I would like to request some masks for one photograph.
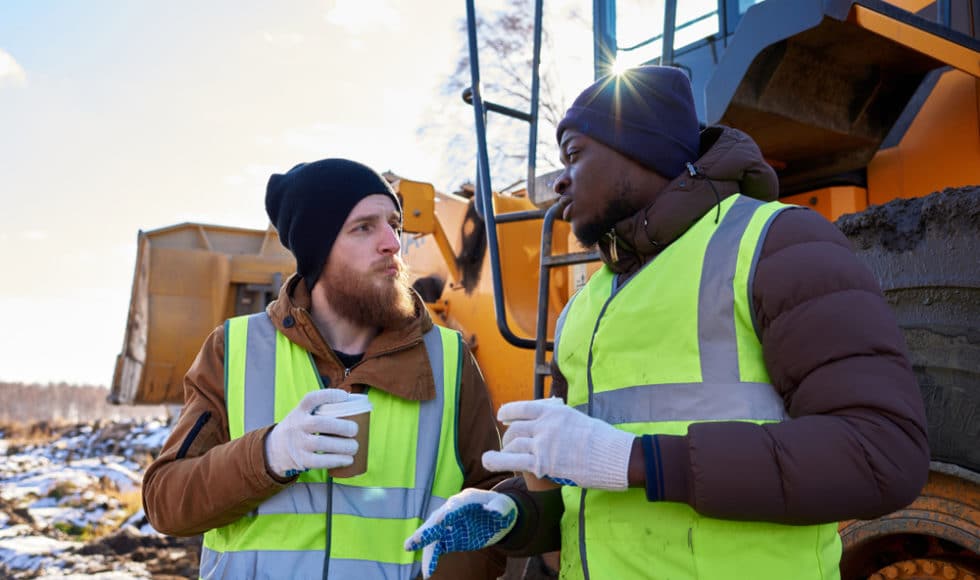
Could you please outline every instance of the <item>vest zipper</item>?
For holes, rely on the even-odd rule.
[[[590,340],[587,364],[587,382],[588,390],[587,407],[588,415],[592,416],[593,409],[594,389],[592,374],[593,355],[592,354],[595,340],[601,320],[611,301],[615,298],[622,286],[618,284],[618,280],[615,275],[612,280],[612,287],[609,296],[603,305],[597,317]]]
[[[332,524],[332,498],[333,478],[328,475],[326,490],[326,505],[325,516],[326,520],[324,561],[322,573],[322,580],[328,580],[329,576],[329,570],[331,546]]]
[[[594,388],[592,373],[593,353],[594,341],[602,318],[609,305],[618,292],[617,279],[614,275],[612,282],[612,287],[610,295],[601,309],[596,321],[590,341],[587,364],[587,383],[588,389],[587,414],[592,417],[593,410]],[[585,499],[587,490],[581,489],[581,495],[579,517],[579,551],[584,577],[588,580],[590,576],[588,566],[585,536],[585,511],[586,504]]]

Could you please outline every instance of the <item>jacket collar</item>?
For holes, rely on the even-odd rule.
[[[720,126],[711,126],[701,132],[701,156],[693,166],[696,174],[686,171],[672,181],[644,208],[617,223],[611,232],[600,240],[598,247],[603,262],[618,274],[631,275],[683,234],[706,213],[726,198],[737,193],[765,201],[775,200],[778,195],[778,179],[773,169],[764,159],[756,143],[746,134],[736,129]]]

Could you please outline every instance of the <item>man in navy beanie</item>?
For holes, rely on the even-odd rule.
[[[365,165],[344,158],[302,163],[268,180],[265,207],[283,243],[296,257],[297,269],[262,313],[230,319],[212,332],[185,378],[185,406],[159,458],[147,469],[143,487],[145,511],[156,530],[175,535],[204,534],[200,574],[201,578],[297,577],[302,578],[415,578],[421,572],[421,558],[404,551],[399,542],[451,495],[466,487],[488,488],[505,478],[482,467],[483,452],[499,449],[499,437],[488,391],[472,354],[457,332],[434,325],[423,303],[409,285],[407,269],[400,256],[402,218],[399,197],[383,177]],[[492,549],[458,554],[440,573],[442,578],[494,579],[503,573],[504,556]],[[369,418],[356,422],[345,417],[362,414],[370,408]]]
[[[777,203],[778,178],[750,137],[730,127],[699,128],[689,81],[680,69],[646,66],[601,79],[580,94],[556,129],[563,169],[554,184],[574,233],[584,245],[598,247],[603,264],[564,307],[554,341],[552,399],[510,402],[500,407],[497,420],[508,426],[501,451],[487,451],[482,464],[493,471],[532,474],[534,478],[505,480],[492,491],[464,490],[413,534],[409,546],[441,554],[461,549],[455,537],[479,537],[469,547],[498,546],[508,554],[539,554],[560,549],[560,578],[751,578],[838,579],[841,550],[837,521],[876,518],[911,503],[925,482],[930,464],[923,404],[900,331],[875,279],[853,254],[841,232],[814,210]],[[495,513],[517,511],[516,521],[500,521]],[[542,478],[555,489],[541,491]]]
[[[573,129],[617,151],[666,178],[672,179],[685,170],[685,164],[699,158],[699,122],[696,115],[690,81],[681,70],[668,67],[649,66],[628,70],[625,74],[604,78],[590,86],[578,96],[557,127],[557,138],[560,144],[564,130]]]

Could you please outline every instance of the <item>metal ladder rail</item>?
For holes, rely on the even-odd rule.
[[[494,294],[494,306],[498,329],[508,343],[521,348],[535,348],[535,339],[517,336],[510,328],[506,313],[500,262],[500,250],[496,224],[539,219],[544,218],[545,210],[536,210],[506,213],[499,215],[494,215],[486,130],[486,113],[491,111],[525,121],[530,124],[529,139],[528,184],[533,188],[536,148],[539,93],[539,71],[541,44],[542,0],[535,0],[533,61],[532,68],[531,113],[526,113],[483,100],[481,92],[476,21],[475,0],[466,0],[468,44],[470,59],[471,87],[463,92],[463,99],[473,106],[477,140],[477,153],[476,208],[486,223],[489,256]]]
[[[600,259],[599,253],[595,251],[578,252],[552,255],[553,223],[566,204],[557,203],[549,207],[545,215],[542,228],[542,236],[540,256],[538,303],[535,346],[533,395],[535,399],[543,398],[544,378],[550,374],[550,367],[545,360],[545,351],[554,349],[554,342],[547,340],[547,325],[549,306],[550,272],[552,268],[596,261]]]
[[[528,122],[530,126],[529,134],[527,182],[530,196],[534,193],[540,77],[539,72],[542,29],[542,0],[535,0],[531,103],[531,111],[528,113],[483,100],[481,91],[476,23],[475,0],[467,0],[467,28],[470,59],[471,87],[463,91],[463,100],[473,106],[477,140],[477,165],[476,206],[486,224],[494,297],[495,315],[499,331],[506,341],[519,348],[535,348],[534,398],[543,397],[543,380],[551,372],[544,360],[546,351],[553,349],[553,342],[547,340],[548,294],[551,268],[598,260],[598,252],[583,252],[552,255],[553,224],[561,204],[555,204],[546,210],[532,210],[495,215],[493,205],[486,130],[486,113],[493,112]],[[507,321],[501,271],[499,241],[497,235],[497,224],[510,223],[543,218],[537,320],[534,339],[518,336],[511,330]]]
[[[534,398],[538,399],[544,396],[544,377],[551,373],[545,361],[545,352],[554,348],[554,343],[548,340],[548,299],[552,268],[599,260],[598,251],[552,255],[552,236],[555,220],[562,205],[556,203],[546,210],[533,210],[494,215],[486,125],[486,112],[493,112],[529,122],[527,187],[530,195],[534,195],[537,146],[538,106],[540,93],[541,29],[543,0],[536,0],[534,10],[534,52],[531,75],[531,112],[527,113],[483,100],[480,88],[480,76],[479,45],[477,41],[475,0],[466,0],[467,35],[469,44],[471,87],[463,91],[463,100],[472,105],[477,137],[477,164],[476,205],[487,225],[487,243],[493,287],[494,309],[498,330],[507,342],[521,348],[534,348]],[[538,296],[537,319],[534,339],[517,336],[510,328],[507,319],[500,262],[500,245],[497,236],[497,225],[503,223],[543,219],[541,235],[541,262],[538,274]]]

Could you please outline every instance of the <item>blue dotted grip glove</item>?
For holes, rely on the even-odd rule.
[[[476,550],[498,543],[514,526],[517,516],[517,507],[514,501],[505,494],[477,489],[466,489],[450,498],[446,503],[430,515],[424,524],[417,529],[411,537],[407,539],[404,546],[407,551],[423,550],[422,568],[424,577],[428,579],[435,571],[440,557],[443,553]]]

